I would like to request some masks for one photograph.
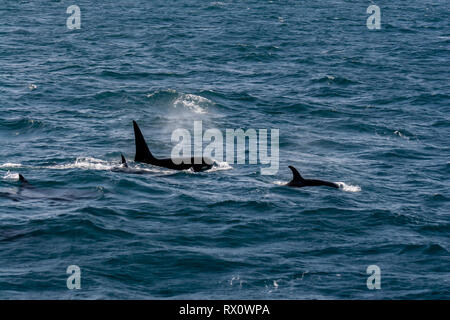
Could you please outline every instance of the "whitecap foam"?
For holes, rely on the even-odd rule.
[[[343,182],[335,182],[339,187],[342,190],[346,192],[360,192],[361,190],[362,189],[358,186],[349,185]],[[277,181],[273,181],[272,183],[279,186],[286,186],[289,182],[290,181],[286,181],[276,180]]]
[[[284,186],[289,182],[285,181],[275,180],[277,181],[273,181],[272,183],[280,186]]]
[[[4,180],[17,181],[19,180],[19,174],[17,173],[11,173],[9,170],[3,177]]]
[[[60,170],[75,169],[89,170],[110,171],[121,171],[125,173],[156,173],[169,174],[174,172],[171,170],[161,170],[155,167],[149,167],[138,165],[131,166],[130,163],[128,168],[124,168],[118,161],[108,161],[91,157],[77,157],[75,162],[50,166],[45,166],[40,168]]]
[[[222,162],[214,161],[214,163],[212,167],[210,169],[202,171],[208,173],[218,171],[230,170],[234,168],[231,166],[226,162]],[[195,170],[191,167],[188,169],[186,169],[182,171],[188,173],[192,174],[196,174],[199,172],[193,171]]]
[[[104,160],[98,159],[91,157],[77,157],[74,163],[62,164],[52,166],[48,166],[44,168],[61,170],[77,168],[79,169],[94,170],[110,170],[117,166],[117,164],[113,164]]]
[[[215,161],[213,167],[205,172],[213,172],[217,171],[230,170],[234,168],[226,162],[227,161],[221,162]]]
[[[1,165],[0,164],[0,168],[17,168],[22,167],[22,164],[14,163],[6,163]]]
[[[207,109],[206,111],[207,105],[215,104],[212,101],[206,98],[192,94],[181,94],[174,102],[173,104],[175,108],[180,107],[182,107],[194,112],[195,113],[199,114],[203,114],[207,113]]]
[[[176,94],[177,92],[176,90],[172,89],[169,89],[165,90],[161,90],[163,91],[158,90],[152,93],[146,94],[147,98],[151,98],[159,94],[164,93]]]
[[[361,191],[361,187],[352,185],[349,185],[343,182],[334,182],[339,185],[339,188],[346,192],[359,192]]]
[[[402,138],[407,139],[405,140],[410,140],[409,137],[408,137],[403,133],[400,131],[397,130],[393,132],[395,133],[393,134],[397,135]]]
[[[113,167],[112,171],[117,172],[129,173],[140,174],[154,173],[163,174],[171,174],[175,173],[171,170],[160,170],[153,167],[151,168],[145,168],[140,166],[136,166],[132,167],[131,167],[130,163],[128,167],[118,166],[117,165]]]

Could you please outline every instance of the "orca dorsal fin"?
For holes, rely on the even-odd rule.
[[[28,182],[21,173],[20,175],[19,173],[19,181],[23,183],[28,183]]]
[[[140,162],[148,162],[155,159],[151,153],[146,142],[140,129],[137,123],[133,119],[133,123],[135,138],[135,147],[136,145],[135,161]]]
[[[129,168],[128,167],[125,157],[124,158],[123,154],[121,154],[121,158],[122,164],[125,168]]]
[[[297,169],[292,166],[288,166],[292,172],[293,174],[293,181],[301,181],[305,180],[303,178],[297,170]]]

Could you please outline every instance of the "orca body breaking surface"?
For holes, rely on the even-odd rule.
[[[321,180],[309,179],[304,179],[297,170],[297,169],[292,166],[289,166],[293,174],[293,179],[285,186],[294,187],[298,187],[319,186],[326,186],[334,188],[339,188],[339,185],[335,183]]]
[[[195,157],[187,158],[180,158],[176,159],[168,158],[159,159],[154,157],[150,151],[141,131],[136,121],[133,121],[133,125],[134,129],[136,150],[135,157],[135,162],[139,162],[175,170],[186,170],[192,168],[195,172],[204,171],[212,168],[214,161],[208,158],[199,158]]]
[[[40,188],[28,182],[28,181],[23,175],[19,173],[18,186],[15,190],[10,188],[4,193],[0,188],[0,198],[8,198],[14,201],[31,200],[39,200],[62,201],[73,201],[79,199],[90,199],[98,197],[98,193],[90,191],[80,191],[68,189],[54,188]]]
[[[148,169],[136,168],[132,166],[130,167],[127,162],[123,154],[121,154],[121,162],[120,166],[112,168],[111,171],[113,172],[117,172],[131,174],[147,174],[154,173],[154,172]]]

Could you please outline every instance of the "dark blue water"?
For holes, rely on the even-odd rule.
[[[450,162],[449,1],[375,1],[381,8],[381,31],[366,28],[368,1],[159,1],[129,0],[97,2],[81,1],[1,1],[0,18],[0,298],[96,298],[343,299],[450,299]],[[172,148],[171,133],[175,128],[193,129],[193,120],[202,120],[204,128],[280,129],[280,168],[276,176],[261,176],[260,165],[231,165],[204,173],[178,172],[134,163],[133,119],[138,121],[155,155],[169,156]],[[326,187],[297,189],[280,186],[292,177],[287,165],[295,165],[304,176],[343,182],[341,190]],[[66,8],[74,3],[81,8],[81,30],[66,28]],[[80,291],[66,289],[67,266],[78,265],[82,271]],[[368,265],[377,265],[381,270],[381,290],[369,290],[366,285]],[[140,175],[115,172],[122,152],[129,159],[130,165],[148,171]],[[19,172],[31,183],[27,188],[18,183]]]

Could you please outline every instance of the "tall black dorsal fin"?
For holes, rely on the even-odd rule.
[[[155,159],[151,153],[149,149],[141,131],[137,123],[133,119],[133,123],[135,138],[135,147],[136,145],[135,161],[140,162],[147,162],[147,163],[152,160]]]
[[[121,156],[122,165],[127,168],[128,166],[125,158],[122,153]]]
[[[289,166],[289,167],[293,174],[293,181],[300,181],[304,180],[303,178],[297,170],[297,169],[292,166]]]
[[[20,175],[19,173],[19,181],[23,183],[28,183],[28,182],[21,173]]]

